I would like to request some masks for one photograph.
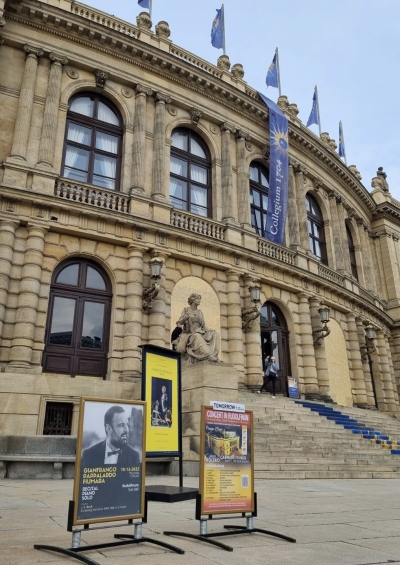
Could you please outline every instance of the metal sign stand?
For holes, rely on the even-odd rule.
[[[89,531],[89,523],[79,530],[73,530],[72,525],[74,510],[74,501],[70,501],[69,506],[67,531],[72,532],[72,545],[69,549],[56,546],[37,544],[33,545],[35,549],[39,550],[56,552],[70,557],[89,565],[99,565],[98,562],[86,556],[79,554],[82,552],[120,546],[144,543],[148,543],[163,547],[179,554],[183,554],[186,552],[180,548],[164,542],[143,536],[142,533],[142,527],[143,523],[147,523],[147,511],[148,501],[146,495],[145,500],[145,512],[142,521],[134,523],[132,519],[123,524],[103,526],[91,528],[91,530],[105,529],[125,526],[130,525],[134,525],[134,535],[132,536],[115,534],[114,537],[122,540],[121,541],[90,545],[80,546],[82,531]],[[121,538],[130,538],[123,540]]]
[[[201,516],[201,493],[196,498],[196,520],[200,521],[200,534],[198,535],[184,532],[168,531],[162,533],[167,536],[177,536],[189,538],[208,543],[227,551],[233,551],[232,547],[210,538],[235,535],[258,533],[265,534],[285,540],[292,543],[296,543],[296,539],[279,533],[254,527],[254,519],[257,515],[257,494],[254,492],[254,512],[250,513],[242,513],[242,517],[246,519],[246,526],[232,525],[225,525],[224,528],[231,531],[207,533],[207,520],[223,520],[236,518],[236,516],[226,516],[214,518],[213,515]]]

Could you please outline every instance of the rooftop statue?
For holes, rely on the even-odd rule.
[[[182,352],[184,360],[191,364],[204,361],[218,362],[218,356],[220,345],[220,336],[215,330],[210,329],[206,326],[203,313],[198,308],[201,301],[201,296],[193,292],[188,299],[189,306],[183,310],[179,320],[183,327],[182,332],[176,342],[177,351]]]

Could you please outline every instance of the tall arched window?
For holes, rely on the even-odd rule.
[[[323,263],[327,265],[327,258],[325,237],[324,228],[324,222],[321,210],[317,202],[313,196],[309,192],[306,196],[306,200],[307,216],[309,236],[309,243],[311,252]]]
[[[356,260],[355,249],[352,236],[350,229],[346,223],[346,230],[348,247],[350,259],[350,263],[352,275],[354,276],[357,281],[358,279],[357,264]]]
[[[122,141],[122,120],[117,110],[106,98],[94,93],[81,93],[70,99],[65,136],[62,169],[61,175],[66,178],[72,179],[82,183],[89,183],[107,189],[119,190]]]
[[[185,128],[176,128],[172,134],[172,140],[170,164],[170,200],[172,205],[176,208],[197,214],[202,216],[211,217],[211,162],[208,150],[202,139],[194,132]]]
[[[269,180],[269,173],[266,167],[257,162],[253,162],[250,166],[250,183],[251,219],[252,225],[255,229],[257,234],[264,238],[266,234],[266,226],[268,202]]]
[[[106,374],[111,302],[112,297],[111,286],[108,276],[96,263],[81,259],[72,259],[64,262],[58,266],[53,275],[50,294],[43,361],[43,370],[47,372],[68,374],[72,376],[81,375],[99,376],[105,378]]]

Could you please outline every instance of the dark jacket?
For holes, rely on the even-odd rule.
[[[98,467],[102,467],[107,464],[104,463],[105,454],[106,440],[94,445],[91,447],[84,450],[82,454],[81,468],[88,467],[93,468]],[[118,457],[118,467],[137,467],[140,463],[140,458],[138,452],[128,445],[123,447],[121,452]]]

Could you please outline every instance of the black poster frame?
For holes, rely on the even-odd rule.
[[[147,379],[146,381],[147,371],[147,355],[150,354],[156,355],[170,359],[176,360],[177,364],[177,401],[178,403],[176,416],[178,424],[177,432],[178,436],[178,451],[147,451],[147,445],[146,448],[146,458],[167,457],[179,457],[181,462],[183,453],[182,448],[182,403],[181,380],[181,353],[162,347],[149,344],[145,344],[140,346],[142,350],[142,382],[141,397],[142,401],[147,402],[148,407],[147,418],[148,419],[152,412],[151,399],[146,399]]]

